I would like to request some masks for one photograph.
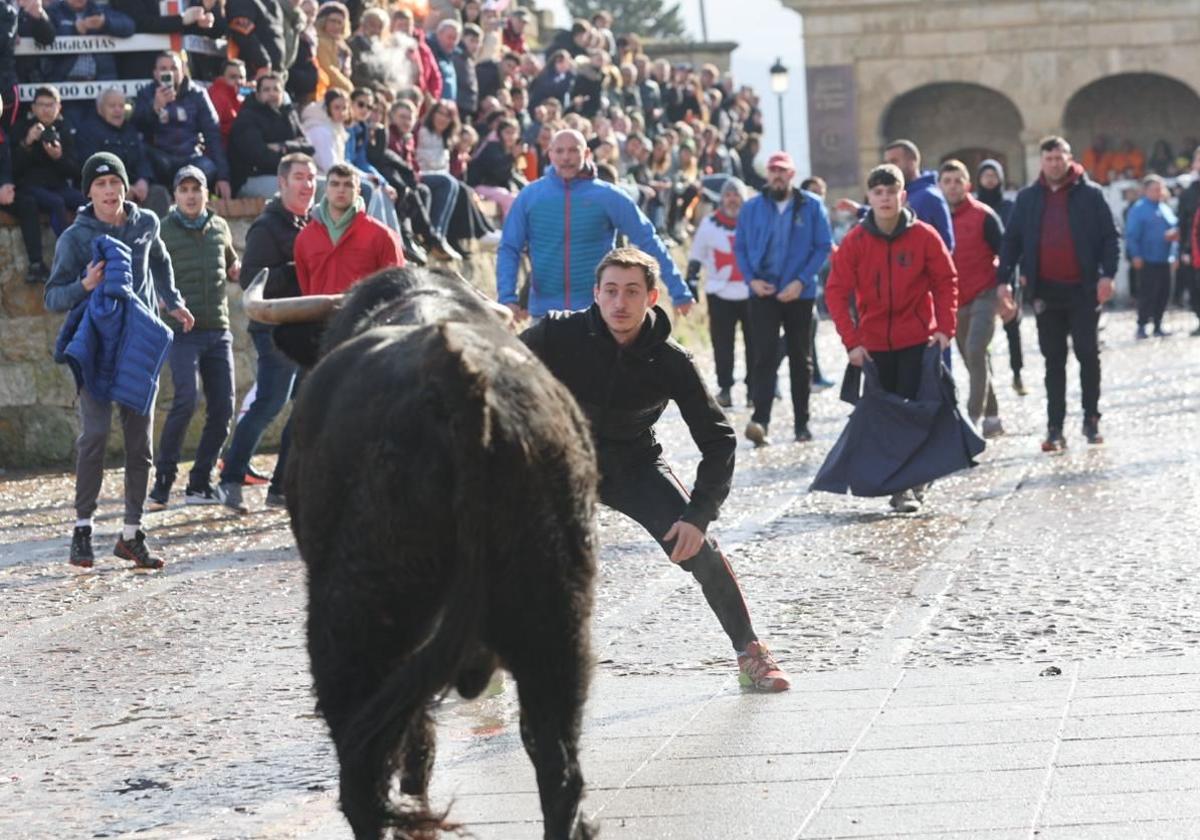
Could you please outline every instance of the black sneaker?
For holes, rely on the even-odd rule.
[[[1084,419],[1083,428],[1083,433],[1089,444],[1096,445],[1104,444],[1104,438],[1099,429],[1098,425],[1099,417],[1093,417]]]
[[[1042,451],[1048,453],[1055,453],[1065,451],[1067,444],[1060,428],[1054,427],[1048,427],[1047,437],[1041,445]]]
[[[1173,334],[1169,331],[1165,330],[1160,326],[1154,328],[1153,332],[1153,336],[1157,338],[1163,338],[1168,337]]]
[[[45,284],[49,277],[49,272],[46,266],[40,262],[30,264],[26,277],[26,282],[30,284]]]
[[[770,445],[767,428],[765,425],[752,421],[747,424],[744,433],[745,437],[753,443],[756,448],[760,448]]]
[[[94,564],[94,553],[92,545],[92,528],[88,526],[78,526],[74,528],[70,550],[70,557],[69,561],[71,565],[82,568],[92,568]]]
[[[275,491],[269,490],[266,496],[265,504],[269,507],[276,507],[281,508],[286,507],[286,498],[284,493],[280,491]]]
[[[1200,326],[1199,326],[1189,334],[1192,337],[1200,337]]]
[[[813,436],[806,424],[797,428],[795,432],[795,441],[798,443],[805,443],[813,441]]]
[[[162,569],[165,564],[162,559],[151,555],[145,541],[146,537],[145,533],[139,529],[132,540],[126,541],[123,537],[119,538],[114,549],[114,555],[122,559],[133,561],[135,570],[155,570]]]
[[[724,408],[732,407],[733,403],[729,388],[721,388],[716,395],[715,398],[718,405]]]
[[[216,505],[225,503],[225,494],[220,487],[215,487],[210,484],[204,487],[196,488],[188,487],[185,492],[185,504],[190,505]]]
[[[173,483],[173,478],[163,474],[157,474],[154,485],[148,496],[147,510],[152,511],[160,511],[166,509],[168,505],[171,487]]]
[[[1024,383],[1020,373],[1014,373],[1013,378],[1013,389],[1018,396],[1025,396],[1028,394],[1028,390]]]

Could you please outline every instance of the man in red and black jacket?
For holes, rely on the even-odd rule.
[[[955,243],[954,260],[959,279],[956,342],[969,372],[968,417],[987,439],[1003,434],[991,373],[989,347],[996,328],[998,298],[997,289],[997,260],[1003,241],[1003,225],[996,211],[971,195],[970,172],[960,160],[948,160],[940,166],[938,184],[950,207]]]
[[[869,172],[867,187],[870,208],[863,221],[846,236],[834,254],[825,293],[827,307],[848,354],[850,364],[860,367],[869,360],[874,363],[882,388],[911,400],[918,395],[925,347],[935,343],[945,350],[956,333],[956,311],[958,307],[958,278],[955,265],[938,230],[919,220],[906,204],[903,173],[896,166],[885,163]],[[891,507],[900,512],[914,512],[923,500],[923,486],[892,496]],[[858,317],[851,315],[851,300]]]
[[[1090,444],[1103,443],[1098,424],[1101,375],[1098,334],[1099,313],[1103,304],[1112,298],[1119,253],[1119,236],[1112,213],[1100,188],[1087,177],[1083,167],[1072,159],[1070,146],[1064,138],[1052,135],[1041,142],[1041,174],[1037,181],[1019,192],[1004,238],[998,278],[1007,283],[1016,270],[1027,298],[1033,301],[1041,350],[1045,359],[1049,430],[1041,448],[1047,452],[1060,452],[1066,445],[1063,430],[1066,406],[1066,369],[1068,336],[1079,364],[1084,418],[1082,431]]]

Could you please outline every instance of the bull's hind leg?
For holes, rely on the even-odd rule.
[[[551,638],[544,636],[529,639],[531,646],[509,662],[518,686],[521,710],[521,732],[523,743],[535,767],[544,821],[545,840],[586,840],[597,835],[593,825],[584,818],[580,807],[584,783],[578,759],[578,749],[583,701],[586,693],[590,655],[583,640],[573,645],[565,635]]]

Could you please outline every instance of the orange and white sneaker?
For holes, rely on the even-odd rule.
[[[790,683],[786,674],[779,666],[765,644],[759,641],[749,643],[745,652],[738,655],[739,675],[739,684],[743,687],[766,692],[781,692],[790,689]]]

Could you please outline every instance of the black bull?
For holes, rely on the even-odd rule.
[[[292,528],[308,572],[308,646],[319,711],[327,722],[340,762],[340,805],[358,838],[375,838],[390,830],[404,838],[430,835],[455,826],[429,807],[427,793],[436,747],[431,705],[452,686],[468,699],[482,692],[498,664],[512,672],[518,686],[522,740],[536,770],[546,838],[581,840],[596,833],[579,809],[584,786],[576,751],[591,665],[589,633],[594,572],[595,458],[586,421],[566,389],[513,337],[484,301],[456,275],[393,268],[357,284],[331,319],[321,341],[320,360],[307,376],[296,403],[286,493]],[[398,771],[401,797],[389,792]]]

